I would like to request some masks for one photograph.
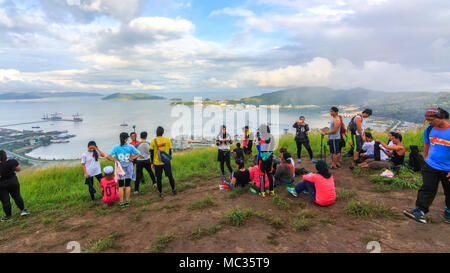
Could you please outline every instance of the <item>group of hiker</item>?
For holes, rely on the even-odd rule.
[[[366,109],[353,117],[346,128],[336,106],[330,109],[331,119],[329,128],[321,129],[321,140],[328,136],[328,144],[331,157],[331,164],[329,168],[326,161],[314,159],[308,135],[309,127],[303,115],[292,125],[296,130],[295,139],[297,150],[297,163],[301,163],[301,152],[303,145],[308,152],[311,162],[315,164],[316,173],[309,173],[303,168],[296,168],[295,162],[287,147],[280,147],[278,158],[274,153],[276,143],[268,124],[260,125],[255,135],[246,125],[243,129],[244,135],[242,143],[236,143],[236,148],[231,152],[232,140],[225,125],[221,126],[221,131],[216,138],[219,165],[222,176],[222,188],[244,187],[250,184],[250,191],[263,197],[275,195],[274,186],[286,186],[288,191],[296,197],[303,193],[309,195],[312,201],[319,206],[329,206],[335,202],[336,194],[334,178],[329,169],[341,168],[341,150],[346,144],[345,132],[350,131],[351,140],[348,144],[352,147],[346,155],[354,158],[350,169],[356,166],[376,169],[395,168],[404,164],[407,150],[402,143],[402,134],[392,131],[388,135],[389,140],[387,144],[380,140],[374,138],[366,128],[366,119],[372,115],[372,109]],[[173,195],[177,194],[171,164],[173,146],[169,138],[163,137],[164,131],[163,127],[157,127],[156,138],[147,142],[148,132],[141,132],[139,141],[136,133],[121,133],[119,137],[120,142],[107,154],[101,151],[94,140],[88,143],[87,151],[83,153],[81,163],[91,199],[95,200],[94,178],[99,181],[104,204],[112,204],[118,201],[120,207],[130,206],[131,181],[134,181],[134,193],[139,193],[139,183],[145,183],[143,171],[147,171],[153,184],[158,190],[159,196],[163,198],[162,185],[163,171],[169,180]],[[450,224],[450,132],[449,113],[440,107],[429,109],[425,114],[425,118],[429,125],[424,132],[424,159],[418,170],[422,170],[423,184],[419,190],[415,208],[403,211],[405,215],[426,224],[426,215],[436,195],[440,181],[444,189],[446,207],[443,214],[444,221]],[[5,215],[2,221],[11,219],[10,195],[20,210],[22,216],[29,215],[19,191],[20,187],[16,174],[21,168],[19,163],[13,159],[8,159],[5,151],[0,150],[0,197]],[[100,156],[114,162],[114,166],[106,166],[102,171],[99,160]],[[250,169],[245,168],[246,159],[254,165]],[[294,186],[294,178],[301,175],[301,181]],[[235,161],[235,171],[231,165],[231,156]],[[257,154],[253,156],[253,145],[256,145]],[[225,173],[225,164],[229,172],[229,180]],[[418,149],[415,145],[414,149],[417,155]]]

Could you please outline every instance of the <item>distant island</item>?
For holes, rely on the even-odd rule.
[[[102,98],[102,100],[158,100],[165,99],[164,97],[151,95],[143,93],[130,93],[132,94],[124,93],[115,93],[108,96]]]
[[[370,108],[374,111],[374,115],[378,117],[383,117],[412,122],[423,122],[424,111],[429,107],[438,105],[444,108],[450,109],[450,92],[440,92],[436,93],[424,92],[383,92],[370,90],[362,88],[357,88],[345,90],[338,90],[322,87],[302,87],[267,93],[257,96],[235,100],[211,100],[207,99],[203,101],[203,105],[269,105],[277,105],[284,108],[299,108],[339,106],[343,105],[350,106],[356,106],[359,108]],[[194,101],[174,101],[170,105],[178,105],[180,104],[190,106],[194,105]]]
[[[30,92],[26,93],[20,92],[11,92],[7,93],[0,93],[0,100],[26,100],[41,99],[45,98],[62,97],[77,97],[96,96],[100,96],[102,95],[97,93],[75,92]]]

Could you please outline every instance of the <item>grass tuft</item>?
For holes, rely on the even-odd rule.
[[[188,206],[188,210],[190,211],[195,210],[200,210],[211,207],[217,206],[217,204],[213,201],[209,195],[204,198],[203,199]]]
[[[169,243],[173,241],[176,237],[173,233],[171,233],[167,235],[159,235],[157,236],[158,240],[156,245],[154,245],[150,251],[152,253],[159,253],[163,251],[168,245]]]
[[[276,195],[273,199],[273,204],[274,204],[281,210],[288,210],[290,207],[293,201],[292,200],[283,198],[278,195]]]
[[[241,209],[234,209],[227,213],[226,213],[222,216],[221,223],[236,226],[240,226],[244,225],[247,218],[254,215],[254,211],[250,208],[245,210]]]
[[[125,235],[124,234],[116,232],[114,232],[106,237],[99,240],[95,242],[89,241],[88,242],[88,247],[85,253],[97,253],[110,249],[115,248],[119,248],[121,247],[119,243],[117,243],[117,239],[122,237]]]
[[[216,225],[214,226],[210,226],[203,228],[199,228],[195,229],[192,233],[192,238],[195,239],[199,239],[205,236],[207,236],[215,234],[220,230],[221,230],[222,226],[220,225]]]
[[[359,202],[351,201],[346,205],[345,210],[349,215],[360,218],[393,218],[396,216],[392,209],[383,204],[384,203],[376,202],[374,203],[366,201]]]

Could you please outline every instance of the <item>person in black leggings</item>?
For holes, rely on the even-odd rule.
[[[0,199],[2,203],[3,209],[5,213],[5,216],[1,218],[1,221],[7,221],[11,219],[12,215],[12,209],[10,200],[10,196],[13,198],[17,206],[21,211],[21,216],[25,216],[29,214],[25,208],[23,199],[20,193],[20,187],[16,172],[22,170],[20,165],[15,159],[8,160],[5,150],[0,150],[0,174],[1,172],[0,181]]]
[[[230,184],[233,176],[233,170],[230,163],[230,144],[232,144],[231,136],[227,133],[225,124],[224,126],[223,124],[221,133],[219,133],[216,139],[216,144],[218,147],[218,160],[220,163],[220,167],[222,175],[222,183],[226,182],[224,165],[226,164],[228,169],[230,173]]]

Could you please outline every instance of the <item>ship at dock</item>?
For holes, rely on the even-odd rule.
[[[67,121],[78,122],[82,122],[83,120],[83,118],[81,118],[82,115],[78,113],[72,115],[72,119],[66,119],[62,117],[62,113],[55,112],[55,113],[48,114],[44,114],[42,118],[42,120],[49,121]]]

